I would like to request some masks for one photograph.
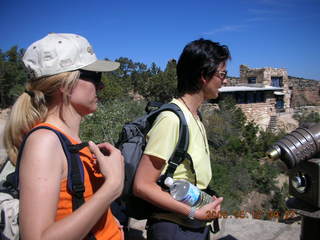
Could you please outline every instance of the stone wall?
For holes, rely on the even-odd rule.
[[[229,77],[228,75],[227,82],[226,86],[235,86],[239,84],[240,80],[240,78],[238,77]]]
[[[249,121],[253,121],[258,124],[262,129],[266,129],[268,126],[270,121],[270,117],[275,114],[275,98],[274,98],[272,93],[266,93],[266,101],[262,103],[242,104],[237,104],[237,106],[241,108],[244,113]]]
[[[265,83],[264,78],[264,69],[262,68],[257,69],[251,68],[245,65],[240,65],[240,74],[239,85],[244,84],[248,84],[248,78],[251,77],[255,77],[256,79],[256,83],[259,84],[270,85],[269,83]]]

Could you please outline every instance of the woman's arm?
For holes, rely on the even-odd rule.
[[[169,211],[181,214],[186,216],[190,213],[191,207],[185,204],[180,202],[173,199],[170,194],[162,190],[160,186],[156,183],[160,175],[165,163],[165,161],[159,158],[149,155],[143,155],[136,173],[135,179],[133,187],[133,191],[135,195],[147,201],[148,201],[154,205]],[[214,198],[213,202],[204,206],[196,211],[195,218],[199,220],[209,220],[212,215],[208,214],[208,212],[219,211],[222,198]]]
[[[80,239],[84,238],[105,212],[113,200],[120,195],[123,184],[123,160],[120,152],[109,144],[100,145],[109,152],[109,156],[103,156],[97,146],[91,143],[90,148],[97,158],[101,172],[106,176],[107,180],[92,197],[89,201],[85,202],[81,207],[68,216],[57,222],[55,222],[56,211],[59,198],[61,180],[67,176],[67,162],[62,147],[58,138],[54,133],[46,130],[39,130],[30,135],[26,143],[21,161],[20,170],[20,217],[19,215],[21,237],[25,240],[52,239]]]

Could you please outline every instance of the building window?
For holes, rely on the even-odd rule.
[[[259,91],[255,92],[239,92],[235,93],[235,97],[237,105],[238,104],[256,103],[266,102],[265,101],[265,95],[263,91]]]
[[[260,92],[256,92],[256,102],[265,102],[265,95],[263,91],[258,91]]]
[[[256,84],[256,77],[248,77],[248,84]]]
[[[255,92],[248,92],[247,95],[247,103],[255,103]]]
[[[239,92],[235,93],[235,97],[236,101],[237,104],[254,103],[261,103],[266,101],[265,97],[264,92],[260,91],[256,92]]]
[[[283,78],[281,77],[271,77],[271,83],[273,87],[283,87]]]
[[[236,96],[236,103],[240,104],[245,103],[246,103],[246,97],[245,92],[237,92],[235,98]]]

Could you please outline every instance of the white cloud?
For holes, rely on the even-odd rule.
[[[247,28],[247,26],[245,25],[226,25],[228,26],[224,26],[220,28],[215,29],[211,31],[203,33],[205,35],[212,35],[223,32],[240,32]]]
[[[260,22],[269,20],[271,18],[263,17],[255,17],[247,19],[244,21],[248,23]]]

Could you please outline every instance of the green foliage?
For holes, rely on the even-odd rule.
[[[276,188],[274,191],[274,193],[273,197],[270,202],[271,207],[268,208],[271,209],[276,209],[280,212],[280,216],[282,216],[283,217],[286,212],[287,210],[288,212],[288,208],[286,205],[286,198],[289,194],[289,187],[288,183],[285,183],[281,189]]]
[[[209,144],[215,148],[226,147],[237,147],[242,142],[237,142],[238,138],[234,139],[234,137],[239,135],[244,124],[246,119],[243,113],[240,108],[235,108],[235,103],[233,99],[228,98],[219,103],[219,109],[202,114],[204,119],[204,124],[205,122],[209,143]]]
[[[312,111],[313,112],[306,111],[302,111],[299,113],[295,113],[292,117],[298,121],[300,126],[302,125],[309,124],[319,123],[320,121],[320,113]]]
[[[176,64],[175,60],[169,61],[164,72],[153,63],[149,69],[144,63],[134,62],[130,59],[122,57],[115,60],[120,63],[120,68],[114,71],[104,74],[103,80],[106,86],[101,92],[100,95],[101,99],[106,100],[106,101],[129,96],[133,94],[139,94],[149,101],[153,101],[168,102],[176,92]]]
[[[176,74],[176,64],[175,60],[170,60],[167,64],[165,71],[163,72],[158,68],[157,68],[155,64],[152,64],[151,68],[145,78],[144,81],[139,84],[137,90],[139,93],[149,101],[153,101],[168,102],[172,97],[176,95],[176,87],[177,83]]]
[[[237,211],[241,203],[248,193],[255,191],[268,194],[276,189],[275,184],[275,178],[279,173],[279,169],[276,165],[270,164],[264,164],[265,154],[268,148],[272,144],[283,135],[276,135],[272,132],[260,130],[254,122],[247,122],[246,118],[241,109],[236,106],[232,99],[226,99],[219,103],[219,108],[208,112],[205,116],[205,122],[210,148],[213,177],[209,187],[214,189],[222,196],[224,196],[224,201],[223,208],[229,211]]]
[[[123,125],[127,122],[132,120],[144,114],[144,110],[146,103],[143,101],[133,101],[129,99],[125,99],[121,100],[117,99],[115,100],[106,102],[100,105],[97,111],[93,114],[85,117],[81,125],[81,131],[80,135],[82,140],[87,141],[91,140],[97,143],[106,141],[113,144],[117,141]]]
[[[112,72],[109,72],[102,75],[102,80],[105,86],[102,90],[100,90],[97,94],[99,98],[102,102],[111,101],[118,99],[124,98],[128,95],[127,94],[124,88],[123,89],[119,83],[118,84],[118,80],[116,77]]]
[[[23,92],[25,83],[27,78],[27,76],[24,70],[22,62],[22,58],[24,50],[22,49],[19,50],[17,46],[11,47],[11,49],[4,53],[0,49],[0,104],[0,108],[4,108],[8,107],[13,104],[16,98]]]

